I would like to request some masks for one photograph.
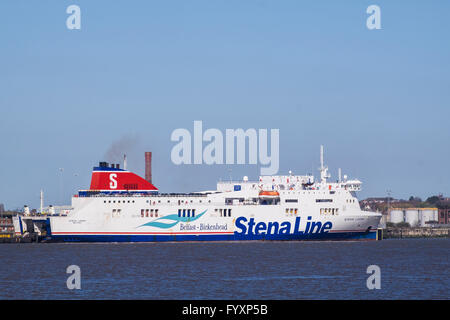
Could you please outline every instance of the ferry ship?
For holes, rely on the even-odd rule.
[[[86,242],[148,242],[171,241],[225,241],[266,240],[376,240],[381,214],[362,210],[355,193],[361,190],[361,181],[356,179],[350,180],[345,176],[333,182],[328,181],[331,176],[323,162],[323,148],[321,145],[320,162],[320,178],[317,182],[313,175],[298,175],[260,176],[257,181],[250,181],[246,176],[240,181],[218,181],[216,190],[182,194],[170,194],[160,193],[149,178],[145,179],[127,170],[125,162],[123,168],[103,162],[93,169],[89,190],[81,190],[73,196],[70,209],[58,215],[50,214],[30,215],[29,210],[13,218],[16,235],[20,236],[35,235],[41,241]]]

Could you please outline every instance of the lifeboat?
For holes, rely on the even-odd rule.
[[[259,193],[259,197],[270,198],[276,198],[280,196],[278,192],[276,191],[260,191]]]

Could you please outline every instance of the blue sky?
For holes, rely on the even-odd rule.
[[[0,202],[11,208],[39,205],[39,189],[44,188],[47,204],[69,203],[77,189],[89,187],[91,168],[110,154],[112,144],[121,147],[128,155],[130,169],[143,175],[145,151],[153,151],[153,181],[162,192],[194,191],[214,188],[216,180],[231,176],[236,179],[246,175],[254,179],[259,175],[259,166],[243,165],[173,165],[170,158],[172,131],[178,128],[193,130],[193,120],[202,120],[205,129],[252,128],[280,129],[280,174],[317,172],[319,164],[319,144],[325,145],[325,157],[334,179],[340,166],[348,176],[360,178],[364,184],[359,197],[384,196],[389,188],[394,197],[407,198],[412,195],[424,197],[439,193],[450,194],[450,147],[450,55],[448,1],[229,1],[221,0],[175,1],[44,1],[36,2],[7,0],[0,3]],[[373,3],[381,7],[381,30],[368,30],[366,8]],[[66,9],[71,3],[81,7],[81,30],[68,30]],[[64,168],[62,179],[58,168]]]

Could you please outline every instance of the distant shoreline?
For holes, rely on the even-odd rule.
[[[383,229],[383,239],[393,239],[414,238],[450,238],[450,228],[445,228],[423,227],[420,228],[389,228]]]

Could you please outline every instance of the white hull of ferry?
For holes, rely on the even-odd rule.
[[[196,205],[184,206],[185,214],[178,215],[178,209],[168,205],[164,206],[148,205],[154,198],[136,197],[111,197],[109,198],[75,198],[74,202],[84,202],[82,209],[72,211],[66,216],[36,217],[32,219],[43,221],[40,229],[47,230],[48,239],[53,241],[112,242],[190,241],[261,240],[375,240],[377,228],[381,217],[379,214],[359,210],[356,205],[334,214],[320,214],[320,208],[310,209],[298,209],[293,206],[253,205],[208,206]],[[23,224],[28,217],[20,216],[15,219],[16,224]],[[27,227],[22,226],[22,231]]]
[[[360,190],[361,182],[357,180],[340,179],[336,182],[327,182],[329,175],[323,164],[323,151],[321,150],[320,180],[316,182],[313,176],[295,176],[290,173],[286,176],[261,176],[258,181],[248,181],[247,177],[237,182],[219,182],[215,191],[186,194],[158,194],[158,189],[150,182],[130,172],[103,162],[93,170],[90,189],[82,191],[72,198],[72,209],[60,216],[31,216],[27,214],[15,217],[14,223],[17,234],[36,233],[46,240],[56,241],[130,242],[172,241],[287,240],[376,240],[381,214],[361,210],[354,193]]]

